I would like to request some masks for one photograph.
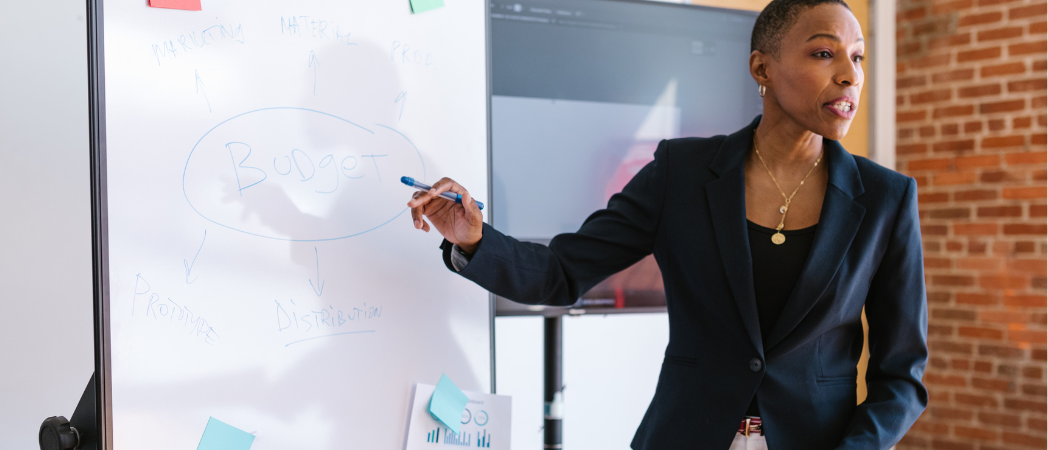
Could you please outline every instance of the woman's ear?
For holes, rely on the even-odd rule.
[[[750,56],[749,63],[751,76],[759,85],[766,86],[770,86],[770,79],[767,72],[768,66],[767,62],[769,57],[758,50],[754,50]]]

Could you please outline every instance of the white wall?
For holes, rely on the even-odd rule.
[[[566,317],[564,321],[564,421],[563,442],[565,448],[576,450],[601,450],[628,449],[634,434],[654,394],[668,337],[668,316],[662,314],[601,315]],[[543,448],[543,400],[543,320],[539,317],[501,317],[496,320],[496,393],[513,396],[512,445],[513,450],[535,450]]]
[[[867,97],[871,101],[870,138],[870,158],[888,168],[896,170],[895,154],[896,120],[896,43],[895,26],[896,0],[870,0],[870,47],[873,57],[871,61],[872,68],[870,76],[871,88]]]
[[[85,2],[73,0],[41,0],[37,1],[6,1],[0,17],[0,178],[0,306],[4,307],[0,340],[0,450],[39,449],[36,436],[42,419],[56,414],[70,417],[93,371],[93,346],[88,132]]]
[[[496,373],[496,394],[512,396],[511,448],[515,450],[538,450],[543,448],[543,321],[541,317],[531,316],[501,317],[495,319]]]

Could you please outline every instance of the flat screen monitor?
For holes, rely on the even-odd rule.
[[[644,1],[594,0],[491,0],[492,106],[492,225],[500,231],[521,240],[546,244],[557,234],[576,231],[590,214],[601,208],[650,160],[660,140],[686,136],[710,136],[730,133],[746,125],[761,112],[762,104],[748,70],[749,42],[757,12]],[[571,309],[534,307],[496,298],[496,315],[508,315],[666,311],[661,272],[651,255],[589,290]]]

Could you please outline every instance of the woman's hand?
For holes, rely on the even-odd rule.
[[[413,194],[412,199],[408,202],[415,228],[428,232],[431,227],[423,217],[428,218],[445,239],[461,248],[468,253],[475,253],[482,235],[483,216],[467,190],[456,182],[448,178],[442,178],[431,187],[430,191],[418,191]],[[463,196],[461,204],[442,197],[439,195],[449,191]]]

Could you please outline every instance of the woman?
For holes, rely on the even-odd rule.
[[[821,449],[842,448],[886,449],[897,443],[927,405],[927,392],[920,381],[927,362],[927,315],[915,181],[848,153],[837,142],[849,129],[863,84],[862,59],[864,44],[859,24],[842,0],[773,0],[759,16],[753,30],[749,71],[759,85],[765,112],[745,128],[729,136],[661,141],[654,158],[604,209],[591,215],[577,232],[556,236],[548,247],[517,241],[482,223],[482,216],[466,189],[447,178],[436,183],[431,191],[416,194],[409,203],[416,228],[429,231],[428,219],[446,239],[442,246],[447,267],[499,295],[528,304],[569,305],[601,280],[654,252],[663,275],[670,321],[670,337],[656,392],[631,445],[634,449],[723,448]],[[864,305],[869,322],[870,356],[867,373],[868,398],[856,407],[856,366],[862,347],[861,313]],[[437,196],[447,190],[463,195],[461,206]]]

